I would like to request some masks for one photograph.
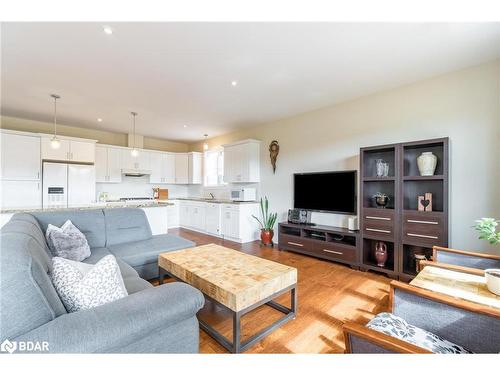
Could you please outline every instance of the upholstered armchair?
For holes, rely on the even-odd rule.
[[[397,327],[385,333],[380,330],[370,328],[370,322],[367,326],[353,323],[345,323],[343,327],[346,349],[346,353],[409,353],[460,352],[453,350],[459,346],[467,349],[475,353],[500,353],[500,310],[458,299],[430,291],[397,281],[392,281],[390,285],[389,308],[394,318],[402,318],[409,326],[408,330]],[[438,338],[448,342],[444,350]],[[426,345],[421,345],[418,340],[427,341]],[[441,351],[432,350],[436,348]]]

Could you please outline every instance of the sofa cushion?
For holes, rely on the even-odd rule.
[[[112,253],[106,248],[91,248],[91,256],[83,261],[84,263],[91,264],[95,264],[106,255],[110,255]],[[136,271],[133,267],[129,265],[119,258],[115,258],[120,268],[121,273],[123,278],[136,277],[140,277]]]
[[[76,262],[60,257],[53,257],[53,269],[51,277],[55,287],[68,312],[73,312],[90,309],[118,300],[127,296],[128,294],[116,260],[113,255],[107,255],[94,265]],[[85,265],[84,269],[79,265]]]
[[[157,263],[159,254],[162,253],[196,246],[194,242],[185,239],[177,236],[166,234],[152,236],[149,240],[137,241],[118,245],[108,246],[107,247],[111,253],[120,258],[130,265],[134,267],[152,263]]]
[[[42,246],[31,235],[12,232],[5,232],[3,227],[0,234],[0,296],[0,342],[7,338],[12,338],[30,331],[50,321],[56,317],[67,313],[55,290],[47,273],[49,268],[50,257]]]
[[[105,220],[103,212],[101,209],[92,209],[90,210],[68,210],[49,212],[33,212],[31,213],[38,221],[44,234],[45,233],[49,223],[60,228],[69,219],[85,236],[90,247],[104,247],[106,242],[106,233]]]
[[[145,213],[142,209],[134,208],[111,208],[103,210],[106,224],[106,247],[131,242],[149,239],[153,236]]]
[[[16,233],[28,236],[32,238],[43,251],[46,256],[45,258],[47,261],[47,268],[50,269],[51,265],[50,259],[52,255],[46,243],[44,234],[42,232],[40,227],[34,218],[32,219],[35,220],[36,224],[32,222],[24,220],[11,220],[2,227],[2,233]]]
[[[89,257],[90,255],[90,248],[86,239],[82,232],[68,219],[61,228],[55,226],[51,224],[48,224],[46,235],[47,242],[53,255],[80,262]]]
[[[371,320],[367,325],[367,327],[385,334],[399,339],[428,350],[434,353],[445,354],[465,354],[472,353],[471,351],[459,345],[455,344],[436,335],[408,323],[403,319],[392,314],[388,313],[380,313]]]

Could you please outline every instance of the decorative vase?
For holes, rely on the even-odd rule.
[[[273,242],[272,240],[274,235],[274,231],[272,230],[261,229],[261,241],[263,245],[268,246],[273,246]]]
[[[385,207],[388,203],[389,198],[386,196],[377,196],[373,199],[375,199],[375,204],[376,202],[377,207],[381,208],[385,208]]]
[[[379,241],[381,242],[376,242],[374,255],[377,263],[377,266],[381,267],[385,267],[385,264],[388,258],[388,255],[387,246],[385,242]]]
[[[437,163],[437,157],[431,152],[423,152],[417,159],[417,163],[419,171],[421,176],[430,176],[434,175]]]

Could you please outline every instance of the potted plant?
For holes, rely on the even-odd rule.
[[[277,218],[277,213],[269,213],[269,208],[268,199],[266,196],[264,199],[260,198],[261,219],[260,219],[253,215],[251,216],[257,220],[261,228],[261,240],[263,245],[268,246],[274,246],[272,241],[274,233],[273,229]]]
[[[480,220],[476,220],[476,223],[474,227],[479,233],[479,239],[486,240],[492,245],[500,245],[500,232],[496,232],[496,228],[498,225],[498,221],[493,218],[483,218]],[[491,292],[500,295],[500,269],[490,269],[485,269],[485,276],[487,287]]]

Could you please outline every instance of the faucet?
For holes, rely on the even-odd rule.
[[[215,200],[215,197],[213,193],[209,193],[210,197],[211,200]]]

